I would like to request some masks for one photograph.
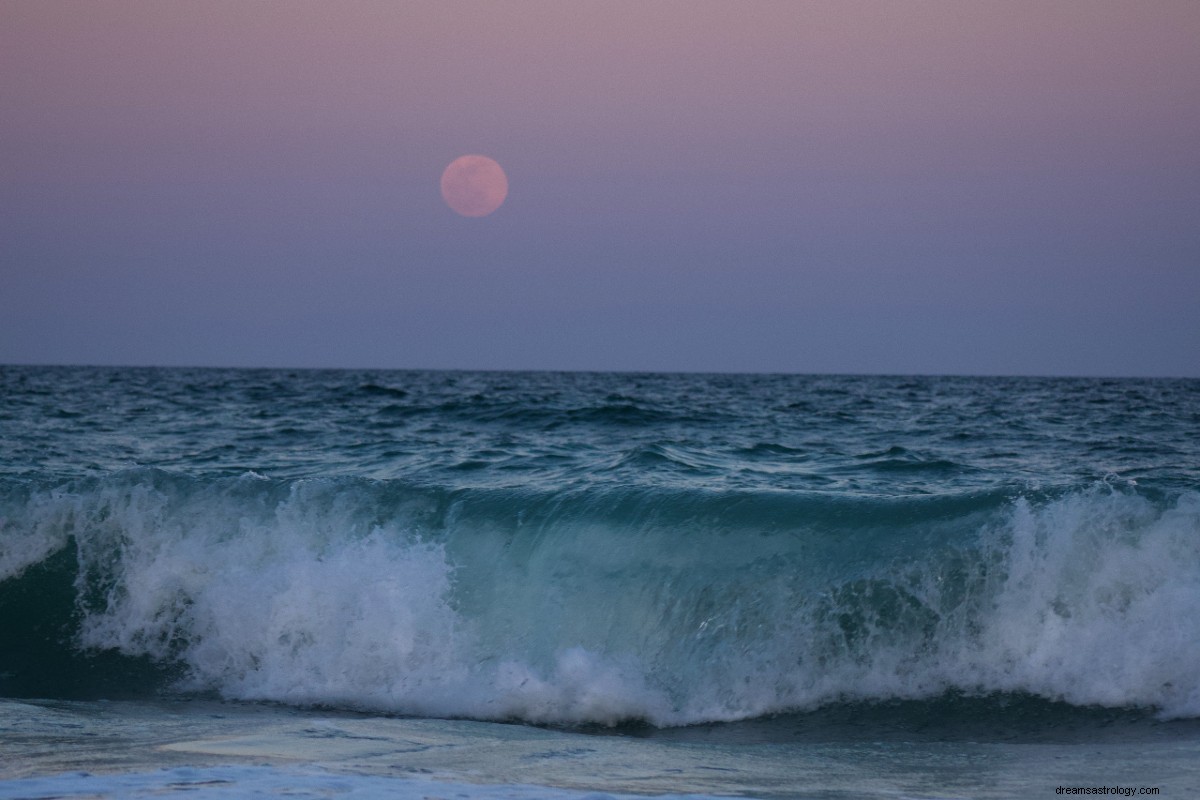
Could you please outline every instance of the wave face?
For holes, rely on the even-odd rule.
[[[604,376],[568,401],[517,403],[420,399],[439,375],[289,377],[267,372],[291,397],[244,397],[264,376],[168,374],[230,404],[223,412],[164,410],[122,384],[122,413],[141,402],[161,427],[123,423],[111,410],[86,410],[33,427],[15,402],[0,417],[18,455],[50,442],[43,466],[10,455],[0,492],[0,694],[26,696],[216,692],[224,697],[428,715],[570,724],[643,720],[659,727],[744,719],[846,703],[1017,693],[1075,705],[1150,708],[1167,717],[1200,717],[1200,503],[1189,440],[1178,434],[1197,419],[1141,411],[1111,435],[1065,413],[1056,437],[1042,440],[1047,421],[1025,420],[1026,435],[991,423],[944,430],[939,440],[887,426],[930,411],[928,396],[834,423],[809,410],[768,437],[763,415],[790,420],[796,412],[761,388],[765,377],[663,377],[700,398],[689,402],[651,382],[668,403],[630,385],[646,377]],[[997,408],[1013,408],[1048,387],[965,381],[938,389],[947,408],[992,391]],[[1196,386],[1114,382],[1113,393],[1167,396],[1175,411],[1196,406]],[[399,433],[367,413],[416,399],[428,419]],[[141,447],[150,465],[118,467],[101,457],[106,437],[112,449]],[[385,477],[379,451],[414,447],[405,437],[437,440],[423,453],[403,455]],[[750,399],[741,407],[704,391],[707,381],[730,381]],[[528,394],[554,377],[494,375],[471,380],[508,382]],[[288,428],[332,432],[298,453]],[[239,433],[232,444],[204,431],[216,416]],[[370,465],[354,475],[347,457],[357,442]],[[35,408],[63,396],[9,394]],[[800,393],[794,403],[817,405],[823,384]],[[70,430],[87,456],[70,469]],[[865,398],[875,378],[840,382]],[[818,448],[839,424],[849,444]],[[262,442],[244,442],[261,411]],[[140,425],[152,434],[133,445],[125,432]],[[329,407],[341,384],[354,399]],[[771,408],[743,421],[739,408]]]

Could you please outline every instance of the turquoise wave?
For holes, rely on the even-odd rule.
[[[470,487],[398,479],[208,476],[136,468],[96,477],[0,479],[0,694],[11,696],[104,696],[213,691],[225,697],[428,715],[603,726],[638,721],[662,727],[748,719],[848,704],[1017,695],[1078,707],[1142,708],[1170,717],[1200,717],[1200,591],[1200,493],[1101,483],[1031,491],[1014,487],[901,497],[865,497],[834,493],[607,485],[558,489]]]

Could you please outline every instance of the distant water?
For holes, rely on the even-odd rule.
[[[638,734],[704,736],[714,728],[672,728],[743,720],[720,735],[758,740],[854,729],[868,737],[992,729],[1033,740],[1058,730],[1103,732],[1122,719],[1129,729],[1200,716],[1200,381],[989,378],[131,369],[0,367],[0,697],[87,698],[189,695],[423,716],[516,721]]]

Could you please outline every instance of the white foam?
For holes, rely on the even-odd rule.
[[[956,653],[957,666],[984,688],[1029,691],[1079,704],[1158,706],[1168,715],[1188,714],[1200,698],[1200,542],[1200,496],[1188,493],[1164,513],[1140,497],[1098,490],[1069,496],[1037,509],[1020,500],[999,535],[1007,567],[1006,576],[980,620],[982,631]]]

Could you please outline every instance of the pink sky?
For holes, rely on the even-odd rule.
[[[1200,4],[1193,2],[691,2],[183,3],[8,0],[0,6],[0,209],[13,224],[0,245],[9,290],[0,305],[0,361],[60,361],[591,368],[1200,373],[1196,352],[1147,349],[1200,335],[1193,308],[1200,295],[1200,157]],[[510,196],[502,211],[465,229],[441,204],[436,180],[450,159],[472,151],[495,157],[509,174]],[[975,357],[954,343],[977,342]]]

